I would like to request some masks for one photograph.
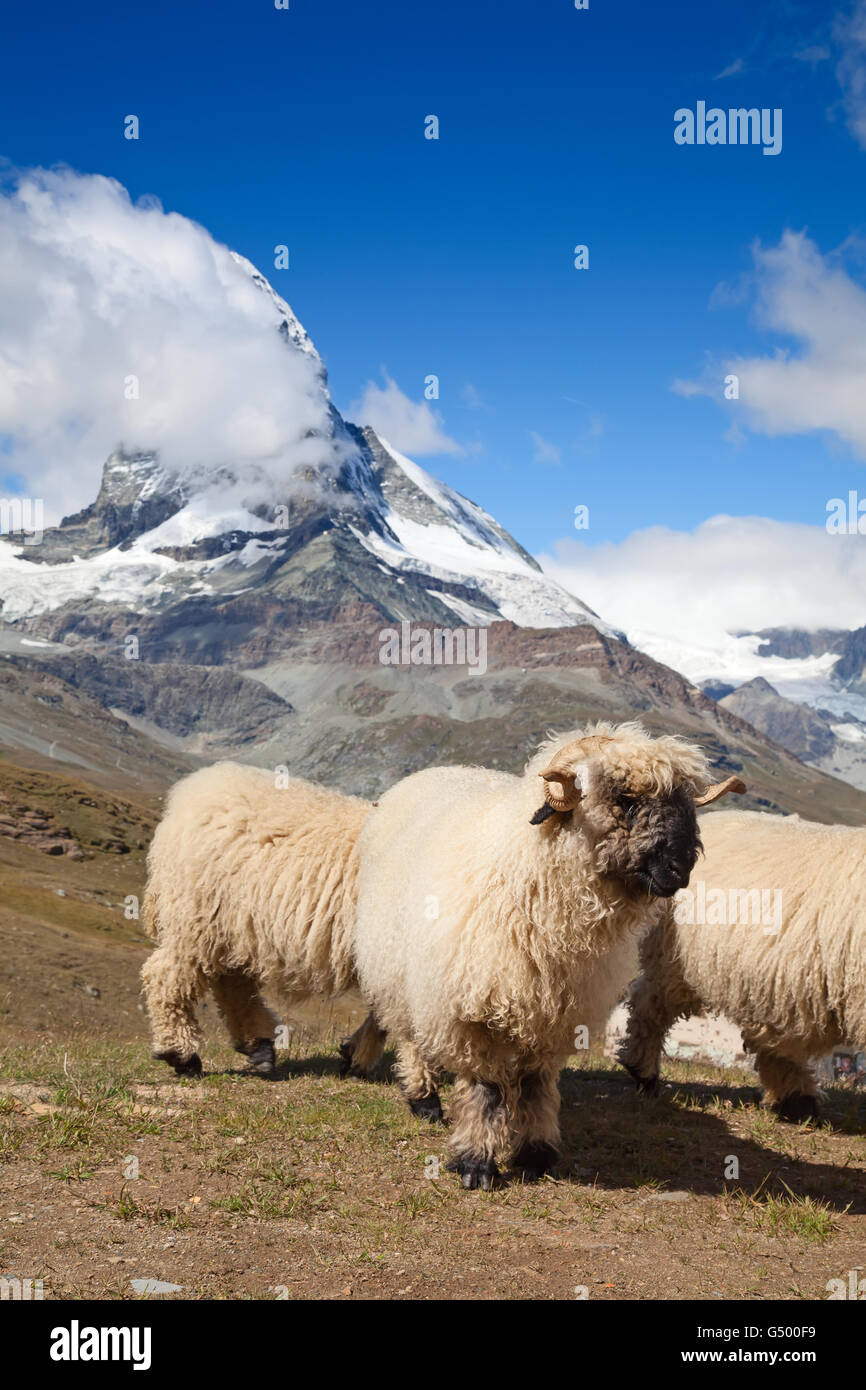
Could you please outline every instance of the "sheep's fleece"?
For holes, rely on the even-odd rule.
[[[558,1141],[558,1071],[575,1046],[576,1028],[586,1026],[596,1041],[636,967],[635,932],[659,915],[664,901],[599,869],[599,858],[627,844],[632,811],[618,794],[630,793],[647,804],[650,829],[670,814],[693,832],[681,881],[686,881],[698,848],[694,797],[710,782],[702,750],[673,737],[652,738],[637,724],[596,726],[547,742],[520,777],[470,766],[432,769],[408,777],[385,794],[361,833],[356,950],[359,982],[381,1028],[397,1036],[398,1068],[408,1099],[433,1118],[437,1115],[436,1074],[440,1067],[456,1073],[453,1146],[465,1186],[490,1186],[495,1151],[518,1150],[516,1162],[527,1170],[548,1168]],[[561,795],[548,793],[545,823],[538,823],[544,769],[561,755],[572,759],[570,780],[577,800],[567,814],[550,814]]]
[[[668,905],[663,918],[641,944],[642,974],[633,986],[628,1031],[619,1057],[645,1090],[656,1088],[663,1039],[676,1018],[709,1011],[725,1014],[741,1028],[746,1049],[756,1054],[756,1067],[765,1088],[765,1101],[790,1120],[816,1113],[817,1083],[808,1061],[844,1042],[866,1048],[866,829],[821,825],[790,817],[726,809],[700,819],[706,857],[695,872],[688,894]],[[781,906],[777,925],[773,904]]]
[[[149,875],[143,913],[146,930],[159,943],[142,970],[156,1053],[184,1073],[198,1074],[201,1034],[193,1011],[197,997],[211,987],[236,1046],[261,1062],[261,1071],[272,1068],[274,1019],[259,997],[259,986],[289,998],[314,993],[337,994],[355,985],[352,945],[358,834],[371,809],[370,803],[289,776],[277,783],[273,771],[224,762],[195,773],[173,786],[148,856]]]

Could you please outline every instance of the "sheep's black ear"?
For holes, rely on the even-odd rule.
[[[529,823],[533,825],[537,825],[542,823],[547,820],[550,816],[556,814],[555,808],[545,802],[532,816]]]

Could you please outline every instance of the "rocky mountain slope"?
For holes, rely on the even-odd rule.
[[[486,629],[485,666],[383,664],[359,611],[337,623],[309,623],[289,633],[277,658],[239,673],[172,662],[125,664],[59,646],[38,648],[39,657],[10,654],[0,665],[0,716],[11,705],[17,714],[15,760],[46,768],[50,747],[44,738],[35,765],[28,747],[22,748],[21,726],[45,698],[39,675],[50,695],[51,756],[79,766],[90,780],[101,757],[110,781],[141,765],[137,775],[165,783],[196,762],[230,755],[267,766],[287,765],[295,772],[359,794],[376,796],[396,779],[423,766],[463,760],[516,771],[549,729],[566,729],[588,720],[641,718],[653,731],[686,733],[707,747],[720,772],[741,772],[751,791],[741,804],[847,823],[866,823],[866,795],[812,768],[666,667],[590,625],[553,629],[530,629],[499,621]],[[205,698],[210,680],[220,681],[213,704]],[[429,623],[413,625],[414,634],[435,628]],[[115,752],[122,734],[127,744],[123,756]]]
[[[106,703],[65,680],[51,663],[35,661],[28,653],[42,648],[22,648],[19,642],[10,642],[7,634],[6,641],[0,640],[0,764],[9,761],[62,776],[78,776],[97,785],[159,796],[169,784],[198,764],[196,758],[177,744],[168,732],[160,729],[158,741],[132,725],[128,719],[112,713]],[[161,674],[160,684],[169,685],[169,669]]]
[[[805,760],[864,789],[866,783],[866,627],[851,631],[778,628],[729,635],[715,645],[690,646],[673,638],[642,634],[640,644],[644,650],[669,664],[700,686],[705,692],[755,723],[761,730]]]
[[[842,722],[829,711],[783,698],[766,680],[758,677],[721,698],[721,706],[749,722],[756,728],[806,762],[844,780],[866,791],[866,724],[852,718]]]
[[[425,618],[447,626],[487,624],[502,617],[526,625],[549,626],[589,621],[603,631],[611,631],[591,610],[542,574],[535,561],[483,510],[439,483],[379,440],[373,431],[343,427],[355,450],[334,477],[320,476],[289,498],[249,510],[229,498],[230,484],[222,477],[196,493],[164,475],[156,458],[114,456],[107,461],[97,502],[45,534],[41,545],[13,547],[0,541],[0,619],[17,630],[51,641],[83,643],[101,653],[122,655],[122,638],[134,633],[145,660],[240,665],[272,659],[287,647],[292,632],[308,623],[339,621],[361,612],[371,619],[371,642],[383,623]]]
[[[813,762],[831,753],[834,745],[834,736],[829,718],[808,706],[781,697],[771,684],[761,677],[757,677],[719,700],[722,707],[739,716],[805,761]]]

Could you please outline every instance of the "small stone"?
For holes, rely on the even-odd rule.
[[[144,1295],[181,1292],[184,1287],[156,1279],[130,1279],[131,1286],[135,1292]]]

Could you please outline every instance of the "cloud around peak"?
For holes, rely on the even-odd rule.
[[[166,469],[205,481],[221,467],[263,480],[277,493],[287,491],[297,468],[329,466],[335,458],[327,399],[315,356],[287,346],[279,333],[280,316],[274,300],[257,287],[234,255],[199,225],[148,197],[135,202],[117,180],[63,168],[20,172],[0,187],[0,434],[6,491],[17,477],[22,489],[42,498],[52,520],[94,498],[105,458],[115,449],[157,450]]]
[[[447,434],[441,413],[426,400],[415,401],[403,392],[393,378],[382,368],[383,386],[371,380],[367,382],[360,398],[349,407],[349,416],[360,424],[370,426],[405,454],[421,456],[464,453],[463,447]]]

